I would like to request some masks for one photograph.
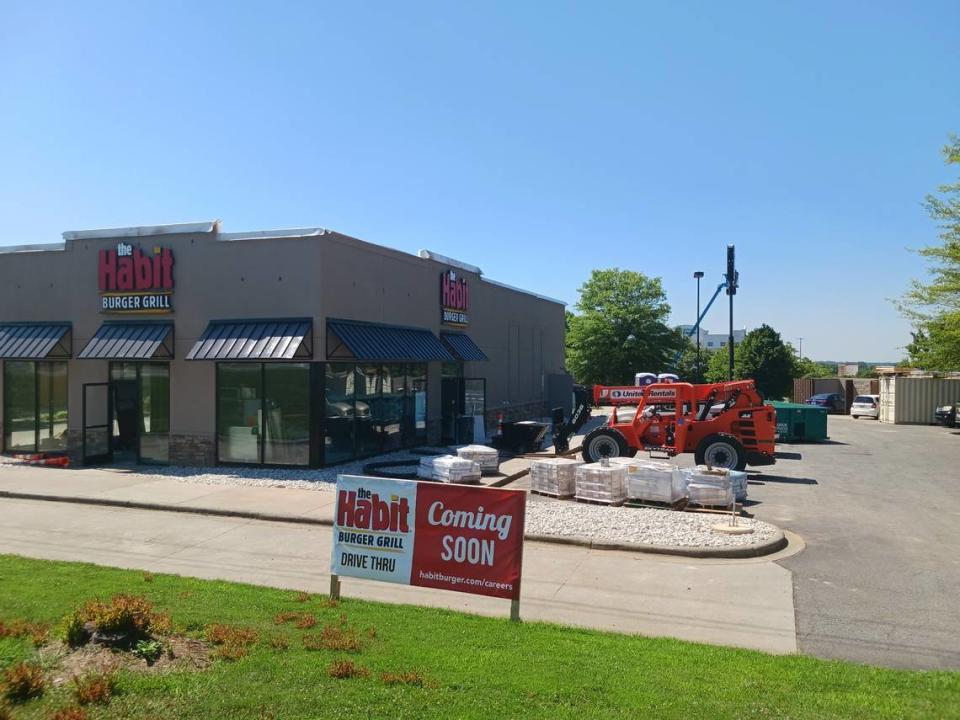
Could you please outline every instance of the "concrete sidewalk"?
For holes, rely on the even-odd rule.
[[[530,542],[525,544],[521,614],[525,618],[609,630],[744,647],[776,653],[797,652],[791,574],[769,558],[742,560],[697,560]],[[70,560],[326,593],[329,585],[330,528],[215,516],[0,498],[0,552],[40,558]],[[202,502],[216,507],[242,499],[252,507],[289,508],[291,504],[307,515],[318,516],[331,512],[333,493],[256,488],[221,488],[173,482],[171,502]],[[444,607],[473,613],[508,616],[509,602],[458,593],[346,579],[342,582],[344,595],[392,602]],[[101,471],[82,492],[101,497],[140,498],[159,489],[150,483],[129,483]],[[83,472],[52,473],[44,483],[45,490],[66,489],[58,483],[79,483]],[[30,488],[29,476],[0,470],[3,488]]]

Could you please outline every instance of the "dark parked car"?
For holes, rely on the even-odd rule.
[[[828,394],[824,393],[811,396],[806,402],[806,404],[815,405],[821,407],[825,407],[829,413],[846,413],[846,405],[845,398],[838,393]]]
[[[935,411],[935,418],[936,422],[946,427],[957,427],[958,409],[960,409],[960,403],[938,406]]]

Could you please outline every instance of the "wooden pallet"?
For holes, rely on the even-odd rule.
[[[626,500],[614,501],[608,501],[591,498],[583,498],[574,496],[575,501],[586,504],[616,507],[623,506]]]
[[[682,498],[674,502],[667,502],[653,501],[634,499],[629,499],[625,502],[628,507],[644,507],[673,510],[677,511],[684,510],[688,503],[687,498]]]
[[[548,491],[542,490],[535,490],[531,489],[530,492],[533,494],[559,499],[568,499],[574,497],[574,493],[556,493]]]

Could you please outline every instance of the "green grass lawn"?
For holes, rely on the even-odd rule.
[[[207,624],[224,623],[257,628],[262,639],[247,656],[235,661],[218,660],[204,672],[157,675],[120,674],[118,693],[109,704],[88,710],[89,718],[200,718],[210,720],[225,718],[552,718],[832,718],[960,718],[960,673],[896,671],[795,656],[784,657],[671,640],[619,635],[534,623],[519,624],[428,608],[388,605],[349,599],[332,608],[318,596],[301,603],[291,591],[127,571],[82,564],[39,561],[0,555],[0,619],[55,623],[85,600],[122,593],[144,594],[189,634],[200,637]],[[363,631],[364,647],[349,657],[370,671],[369,677],[338,680],[328,676],[327,667],[344,652],[304,650],[302,637],[341,617]],[[71,701],[68,688],[49,689],[41,698],[11,707],[13,718],[45,718]],[[29,639],[0,638],[0,670],[37,655]],[[274,623],[275,615],[282,612],[314,613],[320,625],[308,631]],[[417,671],[429,681],[426,687],[384,684],[380,673]],[[275,649],[267,640],[282,634],[289,640],[289,649]],[[376,627],[375,639],[366,633]]]

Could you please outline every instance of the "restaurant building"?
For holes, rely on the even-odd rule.
[[[224,234],[216,222],[65,232],[64,243],[0,248],[0,433],[4,453],[67,453],[74,463],[136,462],[183,465],[247,464],[318,467],[416,445],[470,442],[493,429],[499,412],[509,419],[545,416],[549,408],[548,390],[569,383],[564,370],[564,304],[487,279],[478,268],[426,251],[411,255],[320,228]]]

